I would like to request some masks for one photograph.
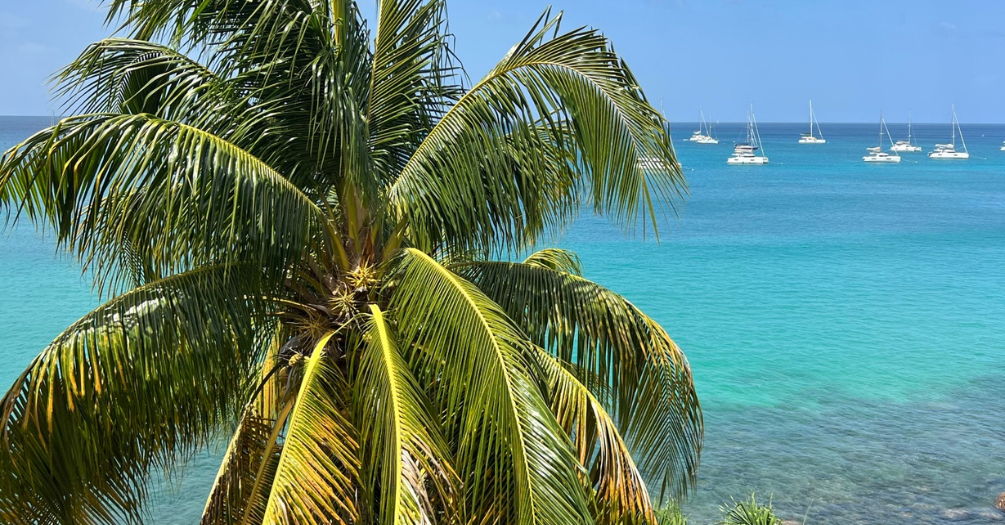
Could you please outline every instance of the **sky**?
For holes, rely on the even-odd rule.
[[[523,36],[551,1],[555,10],[564,10],[567,28],[586,25],[602,29],[632,68],[653,104],[661,104],[672,121],[695,121],[700,107],[708,117],[718,121],[743,121],[748,104],[753,103],[759,121],[799,122],[807,119],[807,101],[812,98],[818,119],[823,122],[874,122],[881,110],[889,121],[905,121],[910,110],[914,122],[948,122],[952,103],[963,123],[1005,123],[1005,0],[800,1],[700,0],[454,0],[448,1],[451,31],[456,35],[456,50],[472,79],[478,79]],[[90,43],[112,33],[104,24],[104,12],[97,0],[0,0],[0,115],[49,115],[60,110],[52,99],[46,79]],[[373,12],[373,1],[361,0],[365,12]]]

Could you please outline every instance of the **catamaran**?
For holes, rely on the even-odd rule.
[[[701,144],[718,144],[718,140],[713,136],[711,128],[711,123],[707,123],[704,118],[703,112],[700,109],[699,130],[694,131],[689,141]]]
[[[862,157],[864,162],[879,163],[899,163],[902,158],[898,155],[892,155],[883,151],[882,150],[883,139],[884,131],[892,146],[893,144],[892,138],[881,114],[879,133],[879,141],[878,146],[867,148],[868,155]],[[891,146],[891,151],[894,149]]]
[[[763,165],[768,163],[768,158],[763,155],[763,147],[759,133],[751,104],[751,107],[747,117],[747,123],[746,138],[745,142],[739,143],[734,146],[734,151],[731,157],[727,160],[727,164],[734,165]]]
[[[918,152],[923,151],[921,147],[914,144],[913,141],[911,119],[909,112],[908,127],[908,135],[907,140],[899,140],[891,147],[891,151],[896,152]]]
[[[812,101],[809,102],[809,133],[802,133],[798,143],[803,144],[822,144],[827,142],[822,136],[822,132],[820,129],[818,121],[815,118],[812,106]],[[816,126],[817,136],[814,135],[814,123]]]
[[[928,154],[928,158],[942,160],[958,160],[969,159],[969,155],[955,111],[955,105],[952,108],[952,138],[950,143],[946,144],[936,144],[934,150]],[[955,142],[957,131],[959,132],[959,137],[963,148],[963,152],[955,150]]]

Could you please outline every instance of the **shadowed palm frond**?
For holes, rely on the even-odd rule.
[[[584,278],[537,263],[539,256],[531,255],[529,264],[498,262],[458,263],[451,268],[478,286],[481,291],[498,303],[534,343],[588,373],[579,377],[616,415],[618,426],[636,457],[643,473],[658,486],[662,500],[666,494],[683,495],[694,482],[700,453],[703,429],[700,409],[689,367],[682,352],[658,324],[621,296]]]
[[[570,441],[557,423],[543,397],[530,356],[531,347],[525,337],[500,308],[472,285],[418,250],[409,249],[404,254],[391,302],[406,348],[418,349],[410,358],[419,364],[418,378],[424,384],[435,385],[434,397],[440,410],[447,413],[447,433],[458,445],[457,470],[463,474],[468,508],[476,519],[520,524],[551,523],[590,523],[584,490],[578,478]]]
[[[209,441],[223,422],[232,421],[259,356],[254,320],[260,307],[246,297],[255,292],[256,270],[209,266],[149,284],[109,301],[71,326],[40,354],[0,401],[0,439],[7,453],[0,455],[0,515],[9,514],[9,523],[34,523],[39,515],[65,523],[108,523],[137,520],[146,492],[145,480],[151,468],[167,467]]]

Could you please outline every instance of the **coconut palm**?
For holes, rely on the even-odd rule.
[[[7,523],[117,523],[142,521],[152,472],[176,468],[205,447],[228,444],[202,519],[202,524],[655,524],[652,500],[681,496],[694,481],[702,434],[700,411],[686,359],[661,326],[621,296],[584,278],[576,255],[556,248],[532,252],[584,209],[608,216],[629,231],[655,232],[658,216],[672,212],[686,189],[664,119],[650,106],[629,69],[596,29],[561,29],[560,17],[546,13],[483,79],[469,83],[453,53],[443,0],[386,0],[379,2],[374,35],[350,0],[108,0],[109,20],[123,23],[119,37],[96,42],[57,75],[59,95],[74,114],[9,150],[0,161],[0,202],[10,224],[20,219],[44,228],[92,274],[104,303],[68,328],[37,356],[0,402],[0,521]]]

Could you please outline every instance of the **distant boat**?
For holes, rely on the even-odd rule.
[[[1005,141],[1003,141],[1003,144],[1001,148],[1000,149],[1001,151],[1005,151]]]
[[[883,139],[884,131],[892,146],[893,142],[881,113],[879,132],[879,141],[878,146],[867,148],[868,154],[862,158],[864,162],[877,163],[899,163],[902,158],[898,155],[892,155],[883,151],[882,150]]]
[[[733,155],[727,160],[727,164],[734,165],[763,165],[768,163],[768,158],[763,155],[763,149],[753,110],[752,103],[747,118],[746,142],[735,144]]]
[[[936,144],[934,150],[928,154],[928,158],[942,160],[960,160],[969,159],[969,155],[955,111],[955,106],[952,107],[952,138],[950,143],[946,144]],[[957,131],[959,132],[959,137],[964,151],[956,151],[955,146]]]
[[[689,141],[701,144],[718,144],[718,140],[712,135],[711,127],[710,123],[706,123],[703,113],[700,108],[699,130],[694,131]]]
[[[923,151],[921,147],[914,144],[913,141],[911,120],[909,112],[908,127],[908,135],[907,140],[899,140],[891,147],[891,151],[896,152],[918,152]]]
[[[818,121],[815,118],[812,106],[812,101],[809,102],[809,133],[802,133],[798,143],[803,144],[822,144],[827,142],[822,136],[822,132],[820,129]],[[816,127],[817,135],[814,135],[814,124]]]

